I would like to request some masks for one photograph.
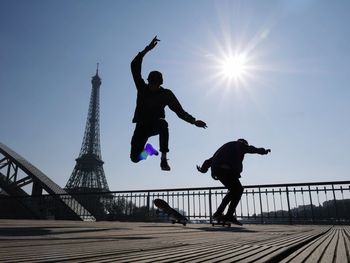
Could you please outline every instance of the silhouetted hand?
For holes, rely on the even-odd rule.
[[[196,120],[194,124],[195,124],[195,126],[202,128],[207,128],[207,126],[205,122],[200,120]]]
[[[206,171],[202,170],[202,168],[198,165],[196,165],[197,170],[202,173],[206,173]]]
[[[272,151],[269,149],[265,149],[265,154],[267,154]]]
[[[147,51],[152,50],[157,44],[160,40],[156,38],[158,37],[156,35],[149,44],[150,45],[146,46]]]

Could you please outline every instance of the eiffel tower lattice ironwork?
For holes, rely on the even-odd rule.
[[[101,80],[98,74],[98,64],[97,66],[96,75],[92,77],[92,88],[88,113],[84,136],[79,156],[76,160],[76,164],[65,188],[69,192],[102,192],[109,191],[109,189],[103,168],[103,163],[101,155],[99,119],[99,97],[101,82]]]

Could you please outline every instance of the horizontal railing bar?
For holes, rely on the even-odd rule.
[[[100,192],[96,192],[96,194],[111,193],[127,193],[134,192],[132,193],[143,192],[166,192],[187,191],[191,191],[210,190],[208,189],[217,190],[222,190],[226,189],[225,187],[221,186],[217,187],[207,187],[185,188],[170,188],[158,189],[136,190],[124,190],[120,191]],[[328,185],[349,184],[350,184],[350,181],[335,181],[331,182],[322,182],[302,183],[298,183],[280,184],[276,184],[254,185],[245,185],[244,188],[266,188],[277,187],[281,187],[286,188],[284,187],[303,186],[315,186],[319,185],[323,186]],[[94,193],[89,193],[92,194]]]
[[[277,184],[254,185],[245,185],[244,188],[262,188],[279,187],[283,187],[283,188],[287,187],[300,186],[314,186],[321,185],[323,186],[328,185],[349,184],[350,184],[350,181],[335,181],[331,182],[319,182],[299,183]],[[105,192],[108,193],[125,193],[134,192],[132,193],[141,192],[153,192],[182,191],[191,191],[210,190],[208,189],[216,190],[220,190],[227,189],[224,187],[219,186],[221,187],[208,187],[186,188],[172,188],[158,189],[136,190],[127,190],[117,191]]]
[[[208,187],[186,188],[173,188],[157,189],[135,190],[110,191],[108,192],[96,192],[74,193],[69,193],[66,195],[94,195],[94,194],[98,195],[109,194],[138,193],[173,192],[178,192],[185,191],[183,192],[192,191],[226,190],[226,188],[222,186],[223,187]],[[350,186],[350,181],[335,181],[331,182],[317,182],[299,183],[277,184],[253,185],[245,185],[244,187],[245,189],[262,188],[270,188],[274,187],[276,188],[280,187],[282,192],[286,191],[285,187],[306,186],[323,186],[332,185],[349,184]],[[43,194],[42,196],[52,196],[56,194]],[[324,190],[324,187],[317,190],[320,191]],[[293,192],[293,189],[289,189],[288,188],[289,192]],[[316,189],[309,189],[312,191],[316,191]],[[67,194],[58,194],[61,196]],[[35,195],[31,195],[31,197],[35,197]],[[19,196],[18,197],[23,198],[23,196]],[[334,190],[340,190],[339,188]],[[254,192],[258,194],[258,191]],[[17,196],[11,196],[16,198]],[[280,191],[276,191],[276,193]]]

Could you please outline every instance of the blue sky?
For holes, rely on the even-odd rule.
[[[349,180],[350,118],[349,100],[350,96],[350,55],[349,1],[282,0],[278,1],[108,1],[104,0],[64,1],[36,1],[0,0],[0,45],[1,117],[0,140],[26,158],[64,188],[73,169],[82,143],[91,89],[91,79],[99,61],[102,81],[100,96],[100,126],[102,157],[110,190],[219,186],[208,174],[202,175],[195,170],[195,166],[212,155],[219,146],[228,141],[243,137],[255,146],[271,148],[271,154],[266,156],[246,155],[241,181],[244,185],[259,184]],[[172,172],[161,172],[158,158],[153,157],[136,165],[129,160],[130,140],[134,127],[131,121],[135,107],[136,93],[130,71],[130,61],[156,34],[162,41],[144,58],[143,75],[147,77],[149,70],[159,70],[163,73],[164,85],[175,93],[185,110],[197,118],[207,122],[208,129],[200,129],[181,120],[167,108],[166,113],[170,129],[170,145],[169,160]],[[248,57],[246,75],[239,81],[230,81],[219,75],[218,64],[231,52],[245,52]],[[158,146],[158,137],[149,139],[153,145]]]

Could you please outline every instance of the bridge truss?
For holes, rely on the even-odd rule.
[[[96,220],[86,209],[63,189],[59,186],[41,171],[21,156],[4,144],[0,143],[0,193],[1,209],[16,211],[16,216],[20,218],[42,218],[69,219],[91,221]]]

